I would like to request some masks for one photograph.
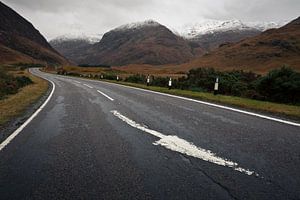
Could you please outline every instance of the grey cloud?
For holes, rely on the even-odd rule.
[[[49,39],[60,35],[74,32],[97,33],[103,33],[122,24],[126,23],[151,19],[159,21],[160,23],[175,27],[188,23],[194,23],[199,20],[208,19],[240,19],[246,21],[281,21],[290,20],[299,16],[300,7],[299,0],[282,0],[278,1],[270,0],[253,0],[249,1],[241,0],[218,0],[214,1],[210,0],[147,0],[149,1],[141,0],[50,0],[4,0],[4,2],[10,6],[30,21]]]
[[[238,18],[246,20],[256,20],[271,21],[290,20],[299,16],[300,12],[300,5],[299,0],[275,0],[277,1],[271,0],[253,0],[246,2],[238,0],[232,0],[226,2],[225,6],[225,10],[229,11]]]
[[[36,10],[48,12],[66,11],[70,11],[75,10],[77,11],[81,9],[91,9],[96,8],[102,10],[104,9],[102,8],[113,7],[117,8],[119,7],[128,8],[141,7],[149,5],[153,2],[152,1],[148,1],[132,0],[128,1],[116,0],[62,0],[64,1],[58,0],[8,0],[7,3],[20,6],[27,9],[32,10]]]

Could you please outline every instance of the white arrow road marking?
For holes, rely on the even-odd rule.
[[[170,150],[174,151],[193,157],[212,163],[222,166],[228,167],[245,174],[250,175],[254,174],[257,176],[259,175],[253,171],[239,167],[238,163],[219,157],[214,153],[209,150],[204,149],[196,146],[192,143],[189,142],[174,135],[165,135],[157,131],[153,130],[150,129],[143,125],[139,124],[136,122],[128,118],[117,111],[113,109],[112,114],[128,124],[129,125],[142,131],[152,135],[161,139],[153,143],[155,145],[160,145]]]
[[[112,101],[113,101],[115,100],[104,93],[98,90],[96,91],[101,94],[107,98]]]
[[[82,84],[92,89],[93,87],[87,84]]]

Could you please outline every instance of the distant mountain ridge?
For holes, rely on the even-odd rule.
[[[192,24],[188,24],[181,27],[177,27],[177,34],[185,38],[190,39],[197,37],[201,35],[212,34],[217,32],[238,31],[254,30],[262,32],[263,31],[274,28],[278,28],[284,25],[286,23],[264,22],[243,22],[240,20],[234,19],[232,20],[206,20],[196,23]]]
[[[78,40],[85,41],[91,44],[97,43],[98,42],[102,39],[103,35],[104,34],[99,34],[87,35],[83,33],[81,34],[67,34],[59,36],[50,40],[49,42],[50,44],[53,43],[65,42],[67,41]]]
[[[177,34],[185,38],[190,41],[193,46],[196,46],[195,51],[199,47],[201,47],[203,53],[209,52],[213,50],[226,43],[234,43],[246,38],[253,37],[268,29],[273,28],[278,28],[284,23],[264,22],[243,22],[240,20],[228,20],[224,21],[218,20],[206,20],[201,22],[190,25],[186,25],[181,28],[177,32]]]
[[[147,20],[145,21],[126,24],[115,28],[98,38],[91,36],[80,35],[75,37],[71,35],[62,36],[50,41],[50,44],[59,52],[69,59],[78,64],[93,64],[97,65],[102,64],[109,65],[144,64],[162,65],[163,64],[175,64],[182,63],[202,55],[215,49],[224,44],[237,42],[246,38],[255,36],[261,33],[261,30],[280,26],[275,23],[244,23],[239,20],[230,20],[224,21],[210,20],[199,23],[193,26],[187,26],[179,31],[172,29],[172,31],[166,27],[153,20]],[[164,27],[164,33],[167,37],[160,35],[162,32],[162,27]],[[151,44],[150,51],[147,52],[146,47]],[[149,31],[157,34],[146,33],[146,29]],[[171,60],[172,53],[176,56]],[[150,35],[153,40],[149,42]],[[170,44],[171,34],[173,39]],[[137,52],[138,48],[141,52]]]
[[[55,50],[51,46],[46,40],[40,33],[39,31],[35,29],[33,25],[13,10],[1,2],[0,3],[0,64],[13,63],[23,62],[36,63],[47,63],[50,65],[60,65],[67,64],[70,63]]]

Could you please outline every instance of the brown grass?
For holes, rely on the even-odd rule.
[[[92,74],[93,75],[98,75],[103,73],[106,74],[111,74],[118,75],[122,78],[128,77],[128,76],[136,74],[152,75],[156,77],[168,77],[177,78],[181,77],[186,76],[185,72],[180,71],[176,72],[175,70],[174,74],[172,71],[168,72],[168,70],[162,70],[158,67],[153,66],[154,68],[151,67],[151,65],[130,65],[130,67],[113,67],[109,68],[95,67],[87,67],[69,66],[65,66],[61,69],[67,70],[65,71],[70,72],[78,73],[84,75]],[[49,73],[51,73],[56,74],[57,72],[54,68],[48,67],[50,68],[43,68],[42,71]]]
[[[17,72],[13,72],[14,74],[19,75],[24,75],[30,77],[30,79],[35,83],[22,88],[17,94],[6,96],[8,97],[0,101],[0,127],[4,125],[7,122],[18,116],[20,116],[27,108],[38,100],[47,91],[48,87],[48,82],[31,74],[27,71],[19,71]]]
[[[100,67],[86,67],[70,66],[65,66],[62,68],[68,72],[73,72],[83,74],[93,74],[110,73],[127,73],[125,72],[121,72],[117,69],[108,68]]]

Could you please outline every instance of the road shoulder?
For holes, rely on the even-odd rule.
[[[43,103],[47,98],[51,92],[52,88],[52,84],[47,81],[32,74],[27,72],[30,77],[34,82],[34,84],[25,87],[20,90],[17,94],[9,96],[5,101],[0,101],[0,107],[3,113],[7,119],[0,127],[0,142],[4,141],[7,137],[17,129],[37,110]],[[23,98],[31,96],[25,102]],[[12,107],[7,109],[7,105],[15,105]],[[23,103],[17,103],[21,101]]]

